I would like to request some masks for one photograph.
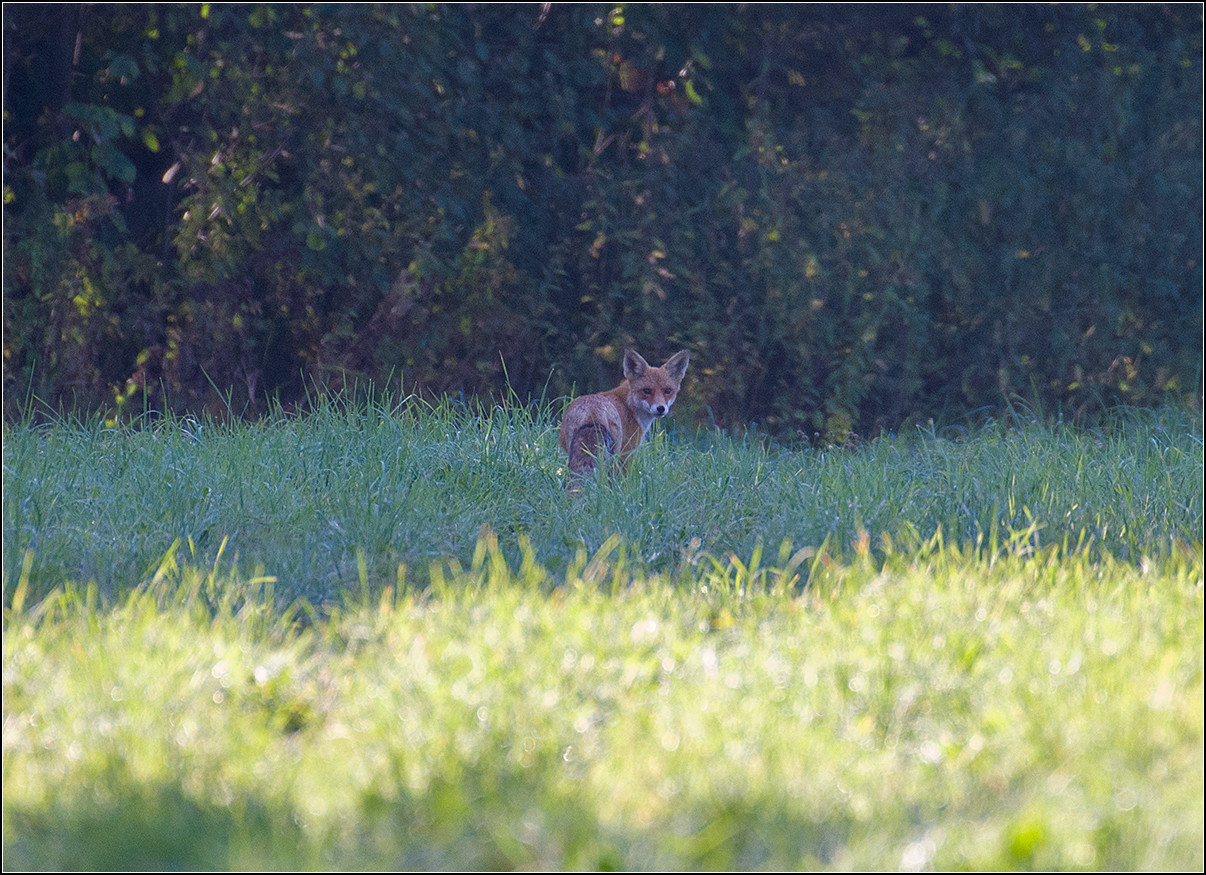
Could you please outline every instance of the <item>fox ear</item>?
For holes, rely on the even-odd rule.
[[[633,380],[638,379],[649,367],[648,363],[633,349],[626,349],[623,361],[623,372],[626,379]]]
[[[679,381],[684,377],[689,363],[689,351],[684,349],[672,356],[663,366],[672,379]]]

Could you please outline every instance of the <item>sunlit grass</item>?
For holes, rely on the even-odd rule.
[[[4,823],[6,864],[11,868],[245,868],[249,867],[566,868],[1200,868],[1202,834],[1202,556],[1200,547],[1141,566],[1050,549],[981,556],[933,542],[878,563],[866,552],[841,565],[821,554],[760,567],[758,560],[703,561],[673,579],[626,574],[615,542],[575,563],[546,597],[550,573],[529,554],[519,567],[508,564],[487,533],[469,566],[439,574],[438,593],[386,594],[304,623],[263,610],[264,586],[189,567],[174,567],[106,612],[94,609],[88,591],[68,590],[8,616],[4,637]],[[799,593],[790,578],[811,564],[813,586]]]
[[[323,405],[312,415],[238,427],[171,419],[128,430],[73,423],[4,432],[4,851],[6,868],[533,868],[1200,869],[1202,865],[1202,444],[1200,430],[1170,414],[1139,414],[1094,432],[1034,424],[988,428],[950,440],[934,432],[885,437],[851,450],[787,450],[715,435],[658,435],[636,456],[630,476],[566,496],[552,413],[503,406],[481,411],[403,405]]]

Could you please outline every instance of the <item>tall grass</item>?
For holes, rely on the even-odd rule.
[[[949,542],[990,545],[1016,531],[1028,531],[1034,546],[1080,544],[1130,560],[1202,538],[1202,433],[1172,413],[1136,414],[1110,431],[1087,432],[1035,423],[1013,428],[990,426],[953,441],[932,433],[882,437],[854,450],[790,450],[708,433],[658,435],[637,454],[630,477],[596,485],[576,501],[564,494],[562,458],[551,412],[506,404],[483,409],[384,400],[353,405],[328,400],[305,418],[277,415],[247,427],[168,418],[131,429],[65,422],[42,428],[7,428],[4,440],[4,578],[14,582],[25,553],[32,552],[31,597],[43,595],[65,578],[96,582],[103,598],[114,598],[153,572],[168,546],[177,541],[195,562],[212,563],[221,545],[248,572],[274,575],[284,604],[300,596],[317,605],[358,584],[357,556],[365,558],[374,588],[393,582],[404,565],[412,583],[423,583],[428,563],[451,555],[466,563],[484,525],[497,532],[508,559],[518,559],[518,535],[529,538],[538,560],[557,573],[582,549],[592,552],[615,533],[654,572],[673,568],[686,552],[749,555],[755,545],[827,546],[832,554],[846,553],[867,532],[876,550],[884,537],[924,540],[940,530]]]
[[[385,592],[303,624],[267,609],[263,582],[241,582],[218,570],[175,565],[104,612],[95,608],[95,590],[70,589],[8,613],[4,636],[4,837],[7,868],[742,868],[1200,869],[1202,862],[1202,555],[1200,545],[1138,566],[1049,547],[1032,553],[1019,542],[988,559],[973,549],[931,542],[877,561],[865,547],[842,564],[824,556],[704,560],[673,577],[634,575],[616,540],[572,562],[548,596],[538,594],[554,576],[529,551],[513,566],[486,532],[466,567],[444,565],[428,594]],[[811,564],[812,586],[798,595],[792,578]]]
[[[566,495],[551,412],[508,405],[482,409],[388,401],[323,405],[303,419],[279,414],[250,427],[172,418],[116,430],[77,421],[4,432],[4,856],[7,869],[314,868],[885,868],[1202,869],[1202,442],[1200,429],[1170,413],[1130,415],[1097,432],[1031,423],[989,426],[951,439],[933,431],[884,437],[851,450],[793,450],[711,434],[661,433],[637,454],[630,475]]]

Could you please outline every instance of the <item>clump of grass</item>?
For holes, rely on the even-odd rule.
[[[146,582],[102,609],[95,585],[66,584],[33,603],[26,567],[4,627],[5,756],[3,769],[5,860],[11,868],[527,868],[1200,869],[1202,865],[1202,552],[1200,542],[1132,564],[1083,547],[1034,546],[1031,531],[1003,534],[995,551],[933,537],[907,547],[859,538],[844,561],[824,549],[718,556],[696,551],[662,574],[641,565],[640,547],[613,536],[592,554],[578,546],[560,573],[544,566],[530,542],[512,559],[488,529],[465,558],[434,562],[429,585],[372,591],[367,560],[355,572],[363,584],[342,603],[279,610],[273,581],[240,575],[228,559],[200,567],[184,551],[164,556]]]

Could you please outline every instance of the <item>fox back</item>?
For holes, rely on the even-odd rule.
[[[567,409],[560,430],[560,445],[568,454],[572,490],[583,477],[595,468],[598,459],[605,454],[618,454],[622,466],[640,443],[654,421],[668,414],[676,398],[689,363],[689,353],[686,349],[676,353],[661,367],[652,367],[634,350],[625,350],[623,365],[625,380],[613,390],[577,398]]]

